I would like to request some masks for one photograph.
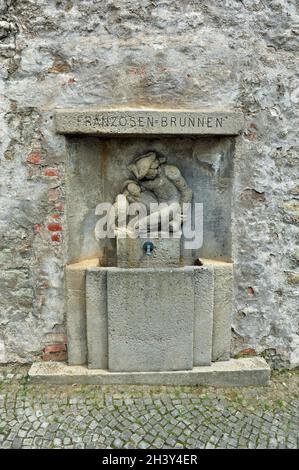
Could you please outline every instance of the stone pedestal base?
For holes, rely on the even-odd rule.
[[[231,328],[231,318],[233,295],[233,264],[202,259],[202,266],[175,268],[137,268],[99,267],[96,260],[90,260],[89,263],[77,263],[66,267],[68,358],[69,366],[87,364],[90,369],[108,369],[114,372],[142,372],[186,370],[199,366],[209,366],[212,362],[229,360],[230,354]]]
[[[185,371],[149,372],[110,372],[106,370],[98,369],[89,369],[84,366],[69,366],[64,363],[55,362],[43,363],[34,363],[29,372],[29,377],[33,383],[42,383],[62,385],[82,384],[83,385],[119,385],[123,384],[132,385],[160,385],[187,386],[200,385],[221,387],[264,386],[269,384],[270,380],[270,368],[264,359],[259,357],[237,359],[213,363],[211,366],[195,367],[191,370]]]

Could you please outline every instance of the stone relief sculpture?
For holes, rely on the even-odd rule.
[[[184,217],[182,209],[182,205],[191,203],[192,197],[192,191],[187,184],[180,171],[177,167],[166,163],[166,158],[159,156],[154,152],[150,152],[136,158],[128,167],[136,179],[128,180],[124,183],[121,194],[117,195],[113,207],[114,210],[108,223],[111,224],[114,222],[114,214],[121,208],[124,214],[128,214],[129,203],[140,203],[146,208],[147,214],[138,218],[133,228],[144,232],[148,230],[149,225],[154,226],[159,230],[163,227],[163,220],[169,222],[169,230],[173,232],[177,232],[184,221]],[[121,228],[116,220],[115,232],[116,236],[120,232]]]

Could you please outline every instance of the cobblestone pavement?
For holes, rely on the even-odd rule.
[[[118,387],[98,386],[51,386],[30,384],[27,375],[28,367],[1,367],[0,372],[0,448],[183,448],[297,448],[299,429],[299,371],[279,373],[274,374],[270,387],[227,389],[218,389],[203,387],[142,387],[122,386]]]

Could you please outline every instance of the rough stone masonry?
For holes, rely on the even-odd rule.
[[[299,99],[298,50],[299,17],[296,8],[296,0],[138,0],[0,0],[0,94],[1,185],[0,218],[1,222],[0,347],[0,362],[29,362],[39,359],[66,359],[63,280],[65,222],[64,217],[64,165],[66,153],[65,137],[56,133],[53,120],[54,109],[115,105],[136,107],[145,106],[233,109],[245,113],[246,130],[238,140],[234,163],[233,214],[232,238],[235,267],[235,296],[232,355],[262,354],[276,368],[299,366],[298,290],[299,278],[298,268],[299,252],[297,244],[299,215],[298,156],[298,109]],[[201,161],[208,172],[217,171],[217,165],[203,156]]]

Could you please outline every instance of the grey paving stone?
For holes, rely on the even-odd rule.
[[[139,388],[127,387],[102,389],[96,386],[65,387],[41,385],[25,385],[15,376],[13,382],[5,384],[1,388],[0,413],[0,448],[163,448],[172,449],[191,448],[298,448],[299,420],[299,406],[298,392],[290,393],[287,387],[279,396],[284,406],[277,409],[274,398],[279,381],[269,391],[258,389],[241,389],[236,396],[235,390],[218,391],[207,387],[199,396],[197,387],[163,387],[163,391],[146,387]],[[255,399],[258,394],[265,395],[263,400]],[[288,382],[285,376],[282,381]]]

